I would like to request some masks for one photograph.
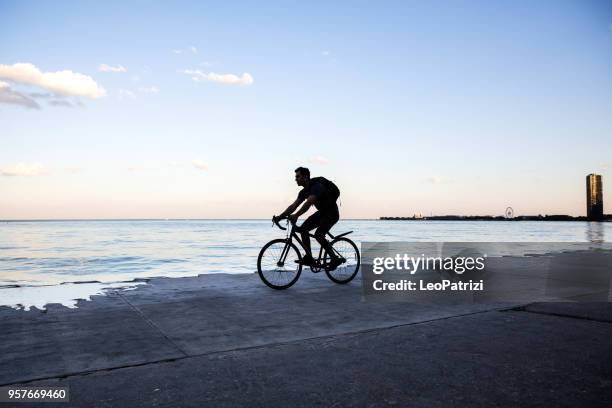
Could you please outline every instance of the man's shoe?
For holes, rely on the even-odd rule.
[[[329,263],[328,268],[329,271],[333,271],[337,269],[337,267],[343,263],[345,262],[340,258],[339,257],[335,257],[331,259]]]
[[[306,255],[300,260],[295,260],[295,263],[297,263],[304,266],[314,266],[315,263],[314,260],[311,255]]]

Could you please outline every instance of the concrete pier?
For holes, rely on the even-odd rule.
[[[77,310],[50,304],[46,310],[23,311],[0,307],[0,385],[69,386],[71,401],[57,406],[294,406],[446,406],[451,404],[548,406],[561,404],[570,405],[610,406],[612,399],[612,308],[609,303],[586,304],[480,305],[419,305],[407,303],[363,303],[359,278],[348,285],[335,285],[322,274],[304,273],[296,285],[287,291],[274,291],[261,284],[257,275],[220,274],[178,279],[156,278],[132,291],[117,291],[79,303]]]

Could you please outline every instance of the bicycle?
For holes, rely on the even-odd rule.
[[[288,288],[294,284],[299,278],[302,270],[302,264],[298,263],[302,258],[301,252],[292,240],[296,240],[305,252],[304,245],[295,231],[295,224],[290,222],[290,228],[281,226],[277,220],[272,223],[282,230],[287,230],[287,235],[285,239],[275,239],[264,245],[259,254],[257,264],[259,276],[264,283],[271,288],[280,290]],[[335,255],[339,257],[342,262],[337,268],[331,269],[329,265],[331,258],[321,246],[317,259],[310,268],[312,272],[317,273],[323,270],[331,281],[340,284],[345,284],[351,281],[356,275],[360,267],[360,254],[356,244],[345,236],[354,231],[350,231],[335,236],[328,232],[331,239],[330,245]],[[309,233],[310,238],[315,236]]]

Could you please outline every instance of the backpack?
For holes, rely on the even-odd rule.
[[[331,202],[335,202],[340,196],[340,191],[338,187],[331,181],[323,177],[316,177],[311,179],[310,178],[310,182],[319,182],[326,188],[327,197]]]

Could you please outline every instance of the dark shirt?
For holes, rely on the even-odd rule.
[[[327,191],[326,187],[320,182],[310,182],[308,186],[303,188],[299,193],[297,198],[301,201],[306,200],[310,195],[314,195],[317,198],[314,202],[315,208],[320,211],[337,210],[337,206],[335,202],[328,198]]]

